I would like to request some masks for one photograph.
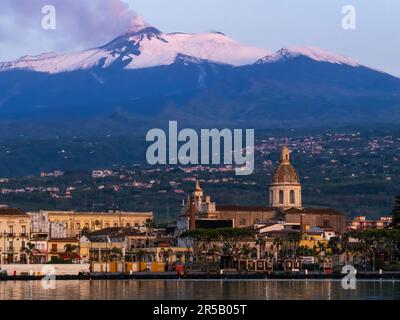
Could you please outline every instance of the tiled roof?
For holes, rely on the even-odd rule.
[[[216,211],[240,211],[245,212],[249,211],[260,212],[268,211],[266,212],[274,211],[277,209],[275,208],[264,206],[249,206],[229,205],[216,205]]]
[[[0,216],[19,216],[30,217],[25,212],[19,209],[7,208],[0,208]]]
[[[275,170],[273,173],[271,183],[274,184],[291,183],[295,184],[299,184],[299,176],[296,169],[289,163],[281,163]]]
[[[48,240],[50,242],[78,242],[80,241],[76,238],[53,238]]]
[[[117,227],[110,227],[112,228],[108,228],[92,232],[89,234],[89,238],[101,237],[104,236],[114,237],[135,236],[141,236],[145,235],[145,232],[140,232],[139,230],[131,228]]]
[[[304,214],[314,214],[321,215],[325,214],[332,215],[343,215],[345,214],[341,213],[340,212],[330,208],[306,208],[300,209],[296,208],[293,208],[286,210],[285,213]]]

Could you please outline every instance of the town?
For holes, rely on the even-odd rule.
[[[376,272],[389,274],[400,270],[398,245],[400,240],[399,222],[400,198],[397,199],[393,214],[371,220],[361,216],[349,220],[344,213],[333,208],[321,207],[309,207],[303,202],[301,177],[292,163],[293,158],[290,149],[283,144],[280,153],[280,162],[273,170],[268,187],[268,198],[258,205],[219,204],[205,191],[198,180],[192,181],[192,191],[186,198],[182,192],[180,213],[176,219],[163,224],[158,223],[152,211],[132,212],[117,210],[83,212],[78,211],[44,210],[26,212],[6,205],[0,207],[0,236],[1,268],[3,276],[42,276],[41,265],[46,264],[56,265],[61,275],[96,274],[112,273],[117,274],[151,273],[160,274],[171,272],[181,276],[193,274],[267,273],[329,274],[339,273],[344,265],[352,265],[361,272]],[[92,173],[97,179],[113,173],[104,171]],[[53,175],[62,175],[56,171]]]
[[[400,171],[399,161],[400,139],[395,129],[331,130],[306,132],[299,130],[276,132],[257,132],[255,147],[255,169],[252,175],[244,177],[237,176],[231,165],[179,165],[151,166],[137,157],[146,153],[144,147],[127,138],[85,138],[50,140],[43,143],[43,150],[38,146],[30,153],[30,146],[22,142],[0,142],[0,202],[27,211],[49,210],[104,211],[115,208],[125,211],[153,211],[158,222],[168,222],[175,219],[180,210],[182,195],[191,193],[195,179],[199,180],[208,193],[212,194],[215,201],[222,204],[253,205],[263,204],[268,196],[267,186],[273,171],[279,160],[280,148],[284,143],[290,148],[301,176],[303,199],[310,206],[332,207],[344,213],[350,218],[361,216],[376,219],[392,212],[393,198],[400,193],[399,183]],[[115,151],[129,145],[128,153]]]

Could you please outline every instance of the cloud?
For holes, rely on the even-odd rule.
[[[15,58],[21,55],[55,51],[66,51],[79,50],[104,44],[124,32],[141,28],[145,25],[142,18],[125,3],[121,0],[87,0],[83,1],[51,0],[0,0],[0,60]],[[42,8],[46,5],[53,5],[56,9],[56,30],[44,30],[41,25],[43,17]]]

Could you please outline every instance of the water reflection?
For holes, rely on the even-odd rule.
[[[51,299],[58,300],[101,299],[109,300],[120,299],[133,300],[148,299],[161,300],[166,299],[179,300],[192,299],[196,300],[219,299],[231,299],[244,300],[248,299],[269,300],[301,299],[306,300],[322,299],[327,300],[348,299],[400,299],[400,281],[386,281],[382,280],[370,281],[357,281],[357,290],[344,290],[341,285],[341,281],[319,280],[270,280],[254,281],[221,280],[213,281],[177,280],[94,280],[92,281],[57,281],[55,290],[46,290],[42,288],[41,281],[10,281],[0,282],[0,299],[21,300],[46,300]]]

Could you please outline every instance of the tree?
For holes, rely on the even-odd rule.
[[[90,229],[88,227],[84,227],[81,232],[82,237],[83,236],[87,236],[86,237],[90,234]]]
[[[246,240],[250,238],[254,241],[254,231],[246,229],[232,228],[219,228],[215,229],[203,229],[189,230],[182,233],[181,238],[184,238],[186,243],[187,247],[192,249],[193,256],[196,262],[201,262],[202,269],[208,270],[207,256],[211,256],[213,261],[215,262],[215,257],[221,254],[233,257],[236,261],[240,260],[243,253],[243,249],[246,244]]]
[[[114,247],[113,247],[111,251],[110,257],[111,261],[121,261],[122,259],[122,254],[121,249]]]
[[[79,246],[70,244],[66,244],[65,247],[65,252],[67,253],[71,253],[75,251],[79,248]]]
[[[24,247],[21,251],[27,254],[28,256],[28,260],[30,264],[32,261],[33,249],[35,248],[35,244],[34,244],[30,242],[28,242],[26,247]]]
[[[218,237],[217,236],[218,232],[214,229],[196,229],[194,230],[188,230],[181,234],[181,238],[185,239],[186,246],[188,250],[187,251],[192,253],[192,255],[195,264],[200,264],[201,269],[207,269],[207,265],[206,260],[208,254],[213,254],[213,246]]]
[[[169,264],[170,262],[170,258],[173,254],[173,251],[170,247],[169,249],[161,248],[160,253],[160,257],[163,261],[164,263]]]
[[[240,264],[239,262],[244,252],[246,256],[246,248],[248,245],[246,242],[247,239],[255,240],[255,236],[254,231],[248,229],[232,228],[221,228],[215,230],[216,233],[219,240],[222,244],[222,251],[225,255],[233,257],[238,263],[238,267],[240,270]]]
[[[139,268],[139,272],[143,271],[141,269],[141,263],[143,259],[147,254],[147,251],[143,250],[144,249],[139,249],[136,253],[137,258],[138,256]]]
[[[400,229],[400,195],[395,198],[395,203],[394,207],[392,211],[393,222],[392,224],[395,229]]]

